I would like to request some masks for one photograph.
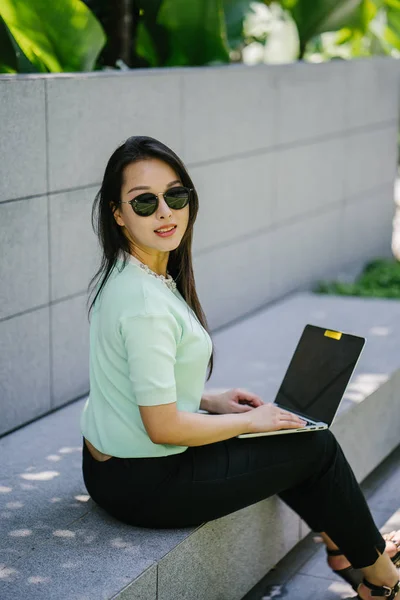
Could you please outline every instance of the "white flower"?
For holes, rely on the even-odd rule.
[[[271,63],[283,63],[296,61],[298,58],[300,46],[298,31],[295,22],[291,19],[277,19],[274,22],[269,34],[265,47],[264,58],[264,62]]]
[[[264,59],[265,46],[258,42],[254,42],[244,47],[242,53],[242,57],[243,63],[249,65],[253,65],[259,63],[263,63]]]

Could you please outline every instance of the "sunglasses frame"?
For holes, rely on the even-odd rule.
[[[138,202],[137,198],[139,198],[142,194],[140,194],[136,197],[129,201],[120,201],[120,203],[125,203],[130,204],[134,212],[140,216],[151,216],[158,209],[159,203],[159,195],[161,194],[169,207],[171,208],[168,203],[165,197],[168,193],[174,189],[181,189],[183,188],[189,192],[188,200],[184,207],[180,209],[171,209],[174,210],[181,210],[186,207],[189,203],[191,198],[191,192],[193,192],[193,188],[189,188],[185,186],[176,186],[176,187],[166,191],[166,192],[153,193],[149,192],[143,192],[143,194],[151,194],[156,197],[157,201],[153,212],[147,215],[143,215],[137,212],[134,207],[134,203]]]

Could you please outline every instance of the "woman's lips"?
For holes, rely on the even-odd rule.
[[[162,233],[155,231],[156,234],[160,237],[169,237],[174,234],[175,230],[176,232],[177,227],[175,226],[172,230],[165,232],[167,233]]]

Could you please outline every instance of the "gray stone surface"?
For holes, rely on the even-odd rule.
[[[343,189],[345,170],[346,155],[344,151],[345,138],[339,137],[305,145],[288,147],[277,152],[275,156],[277,172],[276,193],[274,200],[275,209],[273,219],[274,225],[278,227],[285,221],[298,217],[300,222],[305,219],[311,224],[313,211],[321,212],[341,203],[343,199]]]
[[[1,125],[0,148],[0,201],[47,193],[46,170],[46,159],[47,155],[46,142],[45,101],[45,87],[44,80],[28,76],[4,78],[0,81],[1,90],[0,95],[0,121]],[[2,233],[9,227],[3,225],[1,229]],[[0,222],[4,223],[2,216]]]
[[[157,70],[131,72],[108,73],[100,77],[86,74],[70,77],[56,76],[46,80],[48,104],[48,113],[49,191],[65,190],[73,187],[93,185],[101,181],[107,161],[114,149],[132,135],[145,135],[154,136],[173,148],[177,153],[181,154],[180,118],[181,104],[180,75],[169,71],[167,75]]]
[[[345,264],[351,256],[352,261],[360,260],[364,257],[365,241],[367,235],[371,249],[371,258],[382,257],[393,258],[391,245],[395,207],[393,199],[393,184],[387,184],[370,192],[361,194],[351,200],[347,200],[343,206],[339,232],[339,248],[337,264]],[[357,223],[356,234],[353,223]]]
[[[50,409],[50,363],[49,350],[50,346],[49,323],[49,308],[45,307],[37,310],[16,316],[11,319],[0,321],[0,435],[18,426],[23,422],[40,416]],[[0,474],[5,465],[0,460]]]
[[[93,540],[83,528],[79,529],[61,531],[37,553],[32,553],[29,558],[25,558],[0,571],[0,593],[4,599],[29,597],[36,600],[55,598],[62,600],[107,600],[125,588],[141,573],[152,565],[152,561],[139,556],[133,545],[122,543],[122,549],[118,538],[113,545],[109,539],[105,544],[102,537]],[[157,597],[150,594],[146,597],[143,593],[143,587],[141,583],[141,594],[144,599]],[[115,559],[109,560],[110,553],[114,555]]]
[[[400,419],[398,392],[398,385],[400,377],[400,368],[393,377],[386,383],[382,385],[373,393],[369,393],[362,403],[362,410],[357,410],[357,405],[350,406],[348,410],[337,415],[332,430],[341,444],[345,454],[352,457],[352,467],[358,480],[364,479],[393,449],[399,443]],[[358,443],[362,436],[369,438],[375,437],[374,443],[364,447]],[[382,433],[379,437],[375,435],[377,422]],[[354,397],[361,397],[360,391]],[[365,386],[360,385],[361,390]]]
[[[190,172],[199,196],[200,208],[194,230],[193,252],[197,255],[208,250],[214,254],[222,247],[235,245],[261,235],[271,227],[273,208],[276,202],[275,186],[275,155],[270,152],[254,156],[232,158],[228,161],[213,163],[191,167]],[[264,262],[268,263],[266,249],[260,252]]]
[[[71,404],[62,411],[56,411],[43,418],[0,439],[0,444],[2,460],[0,464],[1,470],[1,479],[11,479],[20,475],[25,469],[36,470],[40,469],[52,471],[55,463],[59,469],[61,463],[68,461],[71,465],[71,460],[77,460],[73,457],[80,454],[82,446],[82,438],[79,428],[79,418],[86,398]]]
[[[278,109],[273,70],[270,66],[260,65],[250,67],[243,65],[231,65],[224,67],[185,70],[182,79],[182,131],[184,143],[183,152],[185,162],[190,166],[194,163],[213,160],[247,153],[273,146],[276,142],[276,113]]]
[[[270,598],[292,598],[298,600],[309,600],[312,598],[324,600],[329,600],[348,599],[349,587],[344,581],[334,581],[321,577],[310,576],[297,573],[286,583],[281,583],[277,581],[268,585],[265,595],[262,596],[263,600],[270,600]]]
[[[391,199],[394,204],[394,197],[393,188],[397,170],[397,163],[396,159],[398,151],[397,144],[397,129],[392,122],[379,129],[369,128],[349,134],[345,139],[343,148],[345,159],[344,198],[349,198],[366,193],[375,188],[388,184],[392,185]]]
[[[191,535],[187,540],[168,553],[159,563],[159,577],[158,600],[204,600],[210,598],[229,600],[240,600],[248,590],[250,581],[257,581],[278,559],[286,554],[299,539],[299,517],[277,497],[274,497],[205,524]]]
[[[340,206],[333,206],[328,209],[312,213],[305,217],[283,224],[278,228],[270,232],[270,248],[269,259],[271,266],[271,292],[273,299],[278,298],[284,294],[302,287],[308,286],[317,279],[330,279],[337,267],[337,259],[339,248],[339,232],[342,216]]]
[[[211,330],[228,324],[238,316],[254,310],[272,300],[270,272],[270,262],[263,259],[269,253],[270,243],[270,233],[261,233],[258,235],[246,236],[236,242],[193,257],[193,261],[197,290]]]
[[[50,407],[61,406],[88,390],[88,332],[78,305],[100,263],[101,251],[91,225],[91,208],[109,158],[115,148],[130,135],[152,135],[169,145],[185,162],[199,192],[200,208],[194,230],[193,252],[198,289],[210,326],[215,330],[295,290],[308,289],[319,278],[332,278],[335,272],[362,264],[378,255],[391,256],[393,190],[397,161],[398,103],[398,63],[393,59],[376,58],[352,61],[332,61],[324,64],[242,65],[67,74],[0,76],[0,114],[2,121],[0,184],[0,254],[6,258],[0,268],[0,321],[56,303],[51,310],[48,354],[53,362]],[[0,425],[10,428],[26,423],[33,415],[24,399],[16,419],[5,419]],[[4,386],[11,390],[13,367],[6,364]],[[25,389],[30,387],[30,369],[19,371]],[[62,308],[71,307],[67,336]],[[35,332],[27,329],[30,346]],[[44,380],[47,371],[36,375]],[[79,343],[79,351],[70,349]]]
[[[277,144],[290,144],[304,140],[323,137],[345,131],[345,106],[348,94],[351,94],[351,87],[345,84],[345,75],[347,66],[344,61],[330,61],[329,70],[324,69],[322,64],[297,63],[273,67],[275,74],[278,93],[277,111],[275,115],[276,122]]]
[[[57,407],[63,405],[71,399],[80,397],[89,392],[89,328],[87,300],[86,293],[78,296],[61,301],[51,305],[52,333],[52,386],[53,392],[52,407]],[[71,328],[71,321],[76,325]]]
[[[0,203],[0,221],[1,225],[0,242],[0,282],[0,320],[30,309],[49,303],[48,242],[47,197],[42,196],[8,203]]]
[[[93,231],[91,223],[91,211],[95,196],[99,188],[95,186],[87,188],[49,195],[51,260],[51,300],[55,301],[69,295],[87,291],[87,287],[91,278],[97,270],[100,263],[101,255],[97,237]]]
[[[197,527],[163,530],[134,527],[122,524],[97,506],[87,494],[81,474],[82,439],[79,428],[79,418],[86,398],[74,403],[0,439],[0,598],[20,600],[28,592],[33,599],[104,600],[119,597],[129,600],[185,600],[239,600],[310,531],[307,526],[276,496]],[[259,394],[266,400],[273,399],[303,327],[308,322],[367,336],[368,341],[345,396],[344,403],[333,428],[359,481],[399,443],[398,393],[400,378],[398,346],[400,337],[400,304],[394,301],[321,296],[299,293],[230,327],[221,330],[213,336],[219,354],[215,374],[208,384],[208,389],[246,388]],[[292,597],[302,598],[305,587],[322,593],[337,594],[342,583],[324,566],[320,546],[306,545],[300,558],[292,563],[285,580]],[[382,476],[373,474],[367,481],[366,493],[379,525],[385,520],[391,528],[400,528],[400,512],[391,515],[394,497],[398,498],[398,460],[394,456],[389,464],[393,478],[389,485],[382,486]],[[303,566],[310,556],[316,562]],[[289,571],[296,578],[288,581]]]
[[[125,588],[122,592],[113,597],[119,600],[157,600],[157,565],[152,565],[141,575]]]
[[[347,92],[345,106],[345,120],[347,126],[361,127],[394,119],[398,120],[399,106],[398,63],[394,60],[388,61],[376,56],[373,61],[358,59],[348,61],[345,73],[345,79]]]

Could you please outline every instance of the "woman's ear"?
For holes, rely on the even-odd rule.
[[[111,202],[109,204],[114,217],[118,225],[123,226],[125,225],[119,209],[115,203]]]

